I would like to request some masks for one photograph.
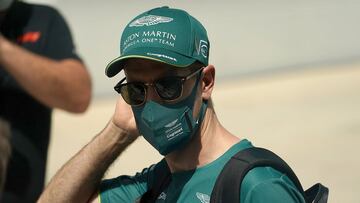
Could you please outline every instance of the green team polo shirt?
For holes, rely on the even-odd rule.
[[[172,174],[172,180],[167,189],[160,194],[156,202],[159,203],[209,203],[212,190],[215,184],[216,180],[222,169],[229,159],[239,151],[247,148],[252,147],[252,143],[245,139],[236,144],[221,156],[212,162],[206,165],[190,171],[178,172]],[[262,203],[266,202],[287,203],[305,203],[304,199],[290,179],[285,175],[270,167],[257,167],[248,172],[241,185],[240,198],[240,203]],[[157,180],[154,176],[154,168],[167,163],[163,160],[158,163],[147,168],[133,176],[120,176],[113,179],[103,180],[100,187],[100,197],[101,203],[118,203],[125,202],[127,203],[134,202],[143,194],[147,191],[148,184],[150,186]]]

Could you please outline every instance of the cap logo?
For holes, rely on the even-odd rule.
[[[197,50],[198,54],[202,53],[200,54],[205,58],[207,58],[208,52],[208,45],[207,41],[201,40],[200,41]]]
[[[155,56],[160,58],[164,58],[177,62],[177,59],[173,57],[168,56],[163,54],[153,53],[148,53],[150,52],[146,53],[147,55],[151,56]]]
[[[135,20],[129,24],[129,27],[140,27],[145,25],[146,26],[150,26],[155,25],[161,23],[167,23],[173,21],[173,18],[166,17],[162,16],[151,15],[147,15]]]

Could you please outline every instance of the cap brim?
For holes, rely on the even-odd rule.
[[[125,59],[134,58],[139,58],[151,60],[160,62],[168,64],[177,67],[186,67],[190,65],[196,61],[196,59],[192,58],[179,54],[175,52],[171,52],[168,50],[160,48],[154,47],[140,47],[142,48],[133,49],[128,51],[123,55],[116,58],[110,62],[107,66],[105,70],[106,75],[109,77],[113,77],[123,69],[123,63]]]

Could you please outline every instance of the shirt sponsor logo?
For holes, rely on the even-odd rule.
[[[196,192],[197,199],[198,198],[201,202],[202,203],[209,203],[210,201],[210,196],[209,195],[198,192]]]
[[[159,195],[158,199],[161,200],[159,199],[166,200],[166,194],[167,193],[163,192]]]
[[[129,24],[129,27],[140,27],[145,25],[146,26],[150,26],[155,25],[161,23],[167,23],[173,21],[173,18],[166,17],[162,16],[151,15],[147,15],[135,20]]]
[[[38,41],[41,35],[42,34],[38,31],[34,32],[27,32],[17,38],[18,43],[22,44],[25,43],[34,43]]]

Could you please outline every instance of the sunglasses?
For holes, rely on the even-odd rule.
[[[175,101],[181,97],[183,93],[183,88],[185,81],[191,78],[203,70],[203,67],[186,76],[172,76],[161,78],[151,83],[134,82],[130,82],[122,84],[126,79],[126,77],[124,78],[114,87],[115,91],[122,95],[125,102],[132,106],[140,106],[144,104],[146,100],[147,96],[147,90],[148,86],[153,86],[156,92],[160,98],[166,102],[171,102]]]

